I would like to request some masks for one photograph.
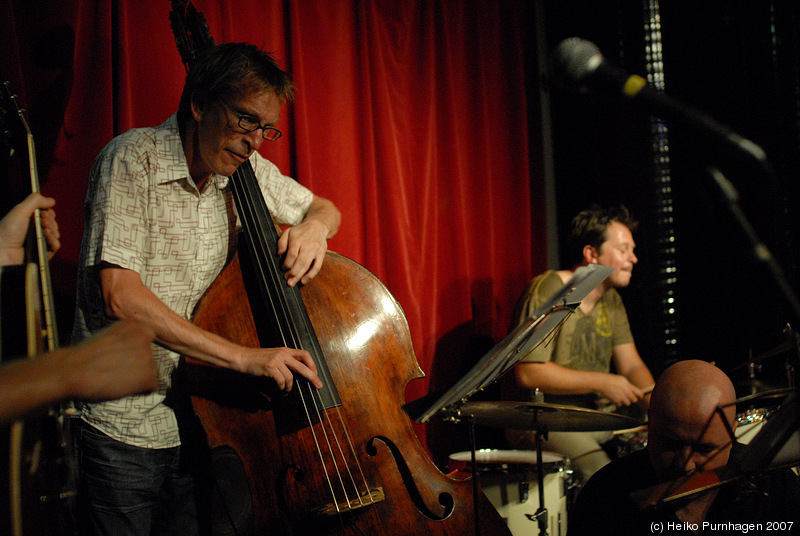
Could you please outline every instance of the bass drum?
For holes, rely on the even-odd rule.
[[[514,536],[528,536],[538,533],[538,523],[527,516],[536,513],[540,506],[539,501],[536,451],[482,449],[475,452],[475,463],[483,492],[505,521]],[[567,532],[567,511],[574,488],[574,481],[568,460],[555,452],[542,452],[544,482],[544,505],[548,514],[548,534],[552,536],[565,536]],[[472,474],[471,450],[453,453],[449,458],[449,468],[454,478],[466,478]]]

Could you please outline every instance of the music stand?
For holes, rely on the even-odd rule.
[[[710,471],[694,470],[681,477],[630,493],[635,505],[644,510],[656,510],[669,507],[690,499],[699,494],[770,470],[796,466],[800,460],[800,399],[797,391],[790,391],[784,398],[778,411],[770,417],[752,441],[745,445],[737,452],[732,452],[727,464],[723,467]],[[730,442],[717,448],[717,452],[737,440],[729,425]],[[722,412],[723,406],[719,406],[711,418],[725,418]],[[743,399],[738,399],[728,405],[740,403]]]
[[[474,506],[476,530],[478,535],[477,484],[477,474],[475,470],[475,446],[474,418],[460,409],[472,395],[496,381],[532,350],[547,339],[550,334],[564,322],[586,296],[613,272],[613,268],[595,264],[590,264],[576,269],[571,279],[525,321],[484,355],[458,382],[435,399],[431,405],[425,398],[405,405],[404,409],[418,423],[426,423],[435,415],[447,416],[458,421],[464,420],[470,423],[470,436],[472,456]],[[537,458],[540,507],[535,514],[545,535],[547,522],[544,501],[541,441],[537,441]],[[422,401],[427,407],[416,416],[412,414]],[[537,438],[545,432],[536,427]]]
[[[441,412],[451,412],[475,393],[487,387],[498,379],[540,343],[574,311],[584,297],[601,283],[613,272],[613,268],[595,264],[590,264],[576,269],[572,278],[524,322],[485,354],[459,381],[446,391],[417,416],[411,415],[417,423],[426,423],[435,415]]]

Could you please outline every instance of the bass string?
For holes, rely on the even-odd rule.
[[[371,492],[364,472],[359,459],[356,455],[356,450],[344,418],[341,408],[336,408],[336,412],[342,427],[343,432],[347,442],[347,446],[353,454],[358,471],[365,494],[358,494],[358,498],[360,506],[364,506],[367,504],[371,504],[375,502]],[[369,496],[369,500],[365,502],[363,498],[366,493]],[[357,489],[358,487],[353,478],[353,486]]]
[[[300,395],[304,400],[303,389],[308,390],[308,395],[313,402],[316,413],[323,431],[322,435],[336,476],[345,501],[340,501],[334,488],[332,480],[328,475],[328,465],[325,460],[324,454],[315,430],[311,425],[311,432],[314,439],[323,469],[326,475],[334,506],[338,514],[342,512],[341,508],[342,504],[352,505],[354,500],[359,501],[361,497],[346,456],[342,448],[339,436],[334,429],[333,423],[328,417],[328,413],[321,409],[321,401],[310,385],[305,382],[299,389]],[[356,495],[355,499],[351,498],[346,480],[352,484],[352,490]],[[338,454],[341,458],[343,469],[337,459],[337,453],[334,444],[338,447]],[[311,415],[309,414],[308,419],[311,423]],[[355,453],[351,450],[351,454],[355,457]],[[326,425],[330,430],[326,430]]]
[[[303,390],[307,391],[306,395],[313,402],[315,414],[323,430],[324,444],[335,469],[342,491],[348,505],[355,503],[364,507],[364,495],[369,494],[371,503],[373,502],[362,466],[359,459],[345,418],[341,406],[336,407],[339,425],[338,431],[334,419],[329,418],[329,412],[325,410],[319,393],[309,382],[301,381],[299,389],[305,408],[307,404],[303,395]],[[295,301],[295,310],[304,310],[300,291],[288,293],[288,299]],[[354,472],[348,459],[348,453],[354,462],[358,474],[354,476]],[[289,323],[290,331],[294,334],[297,328],[295,323]],[[359,485],[356,481],[357,477],[361,481],[364,493],[359,493]],[[348,491],[349,485],[356,495],[354,499],[350,497]],[[335,499],[335,493],[332,489],[332,493],[338,511],[339,501]],[[316,433],[312,425],[311,430],[317,443]],[[342,469],[337,459],[341,460]],[[321,447],[318,452],[323,453]],[[308,418],[311,423],[311,414]],[[299,336],[294,338],[299,341]],[[279,273],[278,270],[271,273]],[[324,457],[321,460],[324,465]]]
[[[269,237],[272,231],[265,226],[272,224],[263,203],[258,203],[259,198],[263,199],[259,190],[252,183],[245,175],[242,169],[245,164],[235,171],[237,180],[234,184],[234,194],[237,194],[238,207],[243,213],[241,220],[253,243],[252,254],[256,269],[261,278],[276,289],[285,284],[279,276],[281,270],[275,263],[275,259],[266,248],[273,247],[274,237]],[[300,347],[299,335],[292,328],[287,301],[274,298],[271,292],[267,292],[272,312],[279,321],[278,326],[279,334],[284,346],[296,348]],[[322,446],[313,425],[312,413],[305,398],[300,390],[301,402],[330,491],[335,500],[336,495],[332,478],[324,461]],[[322,423],[324,418],[319,408],[315,407],[313,412]]]
[[[327,417],[329,412],[321,410],[321,401],[315,389],[305,381],[300,390],[302,397],[302,389],[307,389],[309,397],[313,400],[318,415],[323,414],[325,419],[319,418],[324,431],[326,424],[330,431],[325,431],[325,437],[332,460],[338,474],[341,488],[347,505],[362,507],[375,502],[369,487],[363,468],[359,459],[345,418],[341,406],[335,409],[341,431],[337,432],[334,420]],[[345,466],[345,476],[339,469],[335,454],[337,450]],[[354,461],[356,469],[355,474],[348,461],[346,450]],[[341,513],[335,492],[331,489],[337,512]],[[348,491],[348,483],[355,494],[355,498],[350,497]],[[334,439],[335,445],[331,445],[330,437]],[[359,485],[363,486],[363,492],[359,492]],[[369,496],[369,500],[365,500],[365,496]],[[357,478],[361,482],[356,482]]]
[[[348,449],[357,466],[357,470],[367,493],[369,490],[364,473],[356,453],[347,424],[341,413],[340,408],[336,408],[345,439],[345,449],[333,423],[324,409],[316,389],[308,382],[299,381],[298,390],[301,401],[323,471],[337,511],[340,503],[334,482],[338,480],[339,486],[347,504],[352,504],[345,479],[350,481],[356,494],[356,501],[363,505],[362,495],[358,490],[353,473],[344,450]],[[259,276],[265,281],[277,288],[286,283],[279,275],[283,271],[276,265],[274,256],[267,253],[269,247],[276,242],[272,229],[267,228],[272,222],[251,168],[243,170],[250,162],[246,162],[234,172],[233,192],[237,202],[237,209],[247,214],[241,220],[253,242],[252,252]],[[276,300],[268,291],[269,305],[278,320],[281,340],[286,347],[301,348],[300,340],[290,316],[288,305],[285,300]],[[334,466],[334,471],[330,470],[325,460],[325,451],[323,447],[327,448],[328,455]],[[319,437],[314,425],[315,415],[322,429]],[[336,458],[341,458],[342,468]],[[338,456],[334,445],[338,446]],[[299,292],[288,295],[297,296]],[[330,474],[335,471],[336,478]],[[246,171],[252,174],[248,178]]]

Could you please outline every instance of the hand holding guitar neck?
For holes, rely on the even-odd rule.
[[[32,193],[28,197],[11,209],[7,215],[0,220],[0,266],[24,263],[24,243],[34,211],[39,208],[43,232],[47,242],[50,258],[60,247],[60,235],[56,219],[55,212],[52,208],[55,204],[55,199],[43,196],[38,193]]]

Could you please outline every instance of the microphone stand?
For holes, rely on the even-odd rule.
[[[757,234],[739,206],[739,194],[733,185],[717,167],[709,166],[708,171],[718,187],[727,205],[728,209],[735,219],[743,234],[750,244],[754,257],[768,268],[773,280],[781,292],[792,312],[796,321],[800,321],[800,301],[789,284],[780,267],[765,244],[759,238]]]
[[[767,247],[760,239],[738,204],[739,194],[733,185],[717,167],[711,166],[707,169],[720,190],[730,212],[734,217],[745,237],[750,243],[754,257],[768,268],[773,280],[781,292],[795,319],[800,321],[800,301],[789,284],[781,268]],[[769,425],[765,426],[749,446],[751,453],[743,460],[739,460],[740,469],[747,473],[763,468],[789,440],[795,430],[800,429],[800,411],[797,407],[800,394],[793,382],[793,390],[781,405],[781,409]]]

